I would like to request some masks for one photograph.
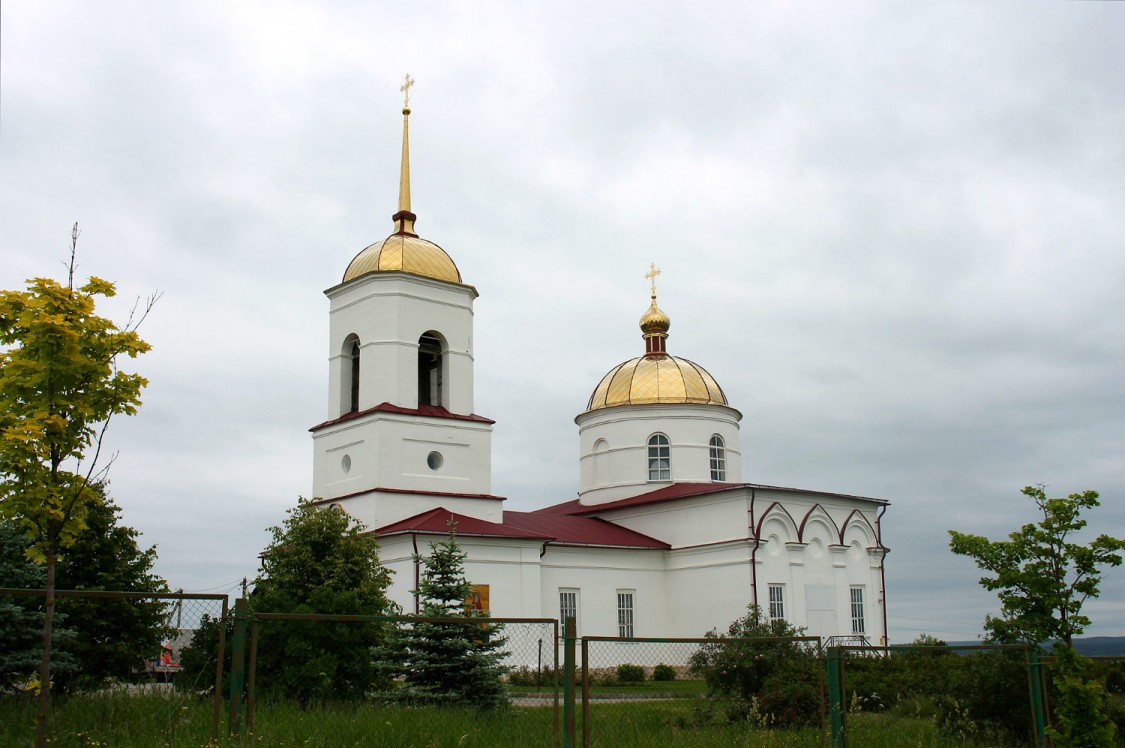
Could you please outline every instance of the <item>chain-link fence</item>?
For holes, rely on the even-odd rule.
[[[217,638],[209,649],[193,645],[201,631],[225,632],[228,598],[221,594],[174,593],[160,594],[96,590],[55,590],[56,610],[52,639],[50,724],[56,743],[81,736],[81,744],[96,744],[101,737],[124,733],[139,735],[137,722],[143,722],[154,744],[163,744],[184,731],[206,738],[218,737],[222,702],[222,644]],[[0,589],[0,744],[28,744],[35,733],[45,598],[44,589]]]
[[[1024,645],[928,646],[909,646],[832,648],[829,654],[829,678],[840,707],[832,712],[833,732],[846,736],[852,745],[863,745],[868,731],[886,723],[879,716],[889,713],[931,721],[942,735],[972,744],[1035,745],[1046,723],[1042,690],[1042,670],[1037,653]]]
[[[58,591],[51,729],[56,741],[81,745],[114,743],[188,745],[251,739],[262,744],[544,746],[660,745],[664,746],[756,745],[755,740],[780,740],[787,745],[885,745],[888,725],[929,729],[907,743],[934,741],[936,735],[968,745],[1039,744],[1051,719],[1049,704],[1062,697],[1054,663],[1025,647],[820,647],[813,637],[656,639],[561,636],[555,619],[427,618],[249,613],[245,600],[237,601],[241,616],[227,615],[225,596]],[[0,745],[29,744],[34,733],[36,675],[40,656],[43,591],[0,589]],[[1124,707],[1125,661],[1095,661],[1095,676]],[[221,720],[223,697],[229,698],[228,721]]]
[[[557,654],[558,628],[556,620],[471,617],[437,618],[247,612],[237,615],[232,640],[235,652],[231,670],[231,733],[245,733],[267,743],[284,743],[299,720],[304,735],[315,742],[324,737],[345,744],[352,733],[366,745],[455,744],[464,736],[487,735],[490,745],[552,746],[558,744],[560,680]],[[246,650],[245,675],[238,653]],[[245,725],[239,722],[245,706]]]
[[[655,737],[662,745],[737,744],[746,724],[759,728],[784,728],[818,741],[824,730],[826,714],[826,694],[823,662],[818,657],[818,637],[724,638],[677,639],[582,637],[576,678],[581,704],[581,737],[583,746],[604,745],[651,744]]]

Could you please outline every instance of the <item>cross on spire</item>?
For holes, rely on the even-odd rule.
[[[415,81],[406,73],[404,85],[399,88],[404,94],[404,109],[409,109],[409,88],[414,85]]]
[[[655,281],[657,276],[663,272],[655,266],[655,263],[650,263],[650,268],[649,272],[645,274],[645,278],[651,280],[651,295],[654,300],[656,297],[656,288]]]
[[[414,80],[407,73],[404,84],[399,89],[404,93],[402,154],[398,211],[392,218],[396,223],[397,229],[396,233],[412,236],[417,236],[414,232],[414,222],[416,217],[411,211],[410,192],[409,145],[408,123],[410,111],[409,106],[409,88],[414,84]]]

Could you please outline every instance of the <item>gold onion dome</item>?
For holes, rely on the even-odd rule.
[[[671,319],[657,306],[654,286],[650,307],[639,321],[646,347],[645,355],[629,360],[611,369],[596,386],[588,402],[587,412],[603,408],[626,405],[651,404],[696,404],[729,405],[724,392],[709,372],[694,362],[667,354],[665,346]],[[650,277],[654,278],[660,272],[653,266]]]
[[[649,308],[640,320],[640,325],[642,332],[646,335],[664,333],[665,335],[670,327],[670,319],[657,305],[654,297]]]
[[[363,249],[353,258],[343,276],[343,283],[372,272],[404,272],[419,276],[455,283],[463,282],[460,273],[450,256],[437,244],[421,238],[413,231],[417,216],[411,211],[410,197],[408,118],[411,111],[408,104],[409,87],[415,82],[407,74],[405,83],[400,90],[406,94],[403,110],[404,119],[399,203],[398,210],[392,218],[396,225],[396,231],[386,238]]]

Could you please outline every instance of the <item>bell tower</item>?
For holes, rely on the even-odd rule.
[[[325,291],[330,303],[328,409],[327,420],[313,427],[315,498],[347,500],[338,502],[372,529],[439,506],[498,522],[500,505],[491,494],[491,420],[473,413],[473,306],[478,291],[464,282],[452,258],[438,245],[420,237],[415,228],[417,217],[411,210],[409,148],[409,89],[413,82],[408,75],[404,84],[403,130],[398,209],[393,215],[394,233],[358,252],[345,270],[341,283]]]

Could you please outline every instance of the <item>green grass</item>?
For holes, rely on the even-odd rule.
[[[240,739],[223,736],[218,745],[222,748],[253,745],[301,748],[364,746],[379,748],[545,748],[554,745],[554,711],[550,708],[513,708],[492,715],[454,709],[351,705],[301,709],[289,704],[260,704],[256,710],[253,733]],[[67,747],[156,748],[162,746],[200,748],[210,745],[210,703],[176,693],[136,695],[112,693],[58,699],[55,704],[53,745]],[[710,747],[783,748],[825,745],[821,729],[765,730],[745,723],[729,724],[698,719],[691,702],[675,700],[596,704],[591,709],[591,744],[600,748],[706,748]],[[849,725],[853,748],[976,748],[976,744],[938,735],[932,721],[883,713],[851,715]],[[36,711],[31,700],[0,696],[0,746],[23,746],[32,744]]]

